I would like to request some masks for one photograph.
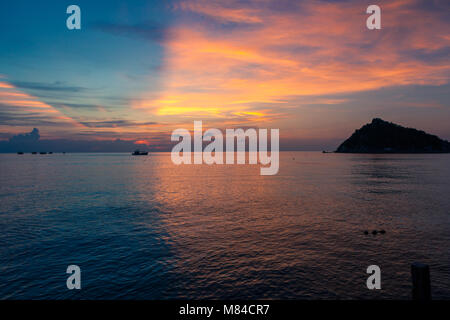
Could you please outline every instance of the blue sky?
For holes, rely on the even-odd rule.
[[[77,1],[78,5],[82,8],[82,30],[69,31],[65,26],[67,14],[65,12],[69,2],[61,1],[44,1],[38,2],[16,1],[14,2],[2,2],[0,27],[8,32],[3,32],[1,37],[2,47],[0,54],[2,74],[7,76],[8,81],[28,92],[36,94],[45,101],[52,104],[66,104],[87,112],[95,112],[95,104],[111,109],[119,108],[135,93],[158,85],[158,73],[163,49],[157,41],[142,41],[138,38],[124,36],[108,30],[108,26],[127,25],[161,25],[161,29],[170,18],[161,14],[166,11],[160,6],[161,2],[136,1],[133,6],[124,5],[119,1]]]

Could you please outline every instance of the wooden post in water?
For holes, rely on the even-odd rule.
[[[411,267],[412,283],[413,283],[412,296],[413,300],[431,300],[431,294],[430,277],[429,266],[421,263],[416,262],[412,263]]]

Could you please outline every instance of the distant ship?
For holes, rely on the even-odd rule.
[[[148,155],[148,152],[144,151],[136,150],[131,154],[136,156],[141,155]]]
[[[23,155],[25,153],[20,151],[16,153],[19,155]]]
[[[46,155],[48,153],[46,152],[40,152],[41,155]]]

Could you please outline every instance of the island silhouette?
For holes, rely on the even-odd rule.
[[[429,134],[423,131],[412,128],[408,128],[391,122],[385,121],[379,118],[375,118],[369,123],[356,130],[352,135],[339,146],[335,152],[340,153],[450,153],[450,143],[434,135]]]

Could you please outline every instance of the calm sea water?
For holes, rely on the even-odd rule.
[[[184,298],[257,299],[410,299],[410,263],[419,261],[430,265],[433,298],[450,299],[450,155],[354,155],[299,152],[281,152],[279,175],[259,176],[259,166],[240,165],[222,166],[193,165],[174,166],[168,153],[152,154],[146,157],[133,157],[128,154],[0,155],[0,299],[161,299]],[[366,288],[366,268],[372,264],[380,265],[382,274],[382,290],[372,292]],[[66,287],[66,267],[71,264],[80,265],[82,272],[82,289],[69,291]],[[365,229],[385,229],[385,235],[363,235]]]

